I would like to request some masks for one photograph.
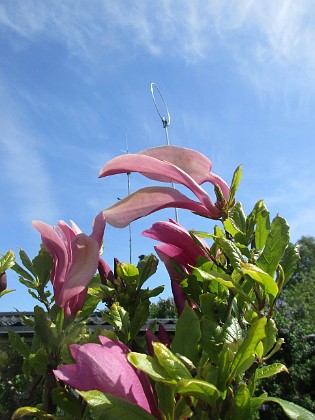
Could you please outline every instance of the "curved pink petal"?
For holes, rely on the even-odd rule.
[[[201,255],[207,256],[206,255],[205,251],[197,245],[190,235],[188,231],[182,226],[176,222],[171,219],[169,222],[157,222],[153,224],[151,228],[144,231],[142,233],[143,236],[149,237],[158,241],[173,245],[179,248],[193,259],[197,259]],[[200,238],[201,241],[204,245],[206,249],[209,246]]]
[[[187,266],[189,264],[194,265],[194,260],[189,254],[185,254],[181,249],[173,245],[167,244],[162,244],[154,247],[160,260],[164,263],[167,270],[171,279],[176,280],[182,280],[183,276],[176,268],[173,262],[174,262],[182,268],[184,272],[188,274]]]
[[[149,149],[140,152],[137,154],[142,154],[148,156],[150,156],[160,160],[169,162],[183,170],[185,172],[199,184],[203,184],[205,182],[210,181],[209,175],[211,171],[212,165],[211,161],[204,155],[194,150],[186,148],[174,146],[168,145],[170,146],[162,146]]]
[[[119,201],[112,206],[104,210],[104,214],[107,222],[111,225],[120,228],[127,226],[130,223],[135,220],[159,210],[165,208],[173,207],[187,209],[195,212],[205,217],[220,218],[220,210],[215,207],[212,213],[202,204],[192,200],[173,188],[167,187],[147,187],[137,191],[125,198]]]
[[[62,289],[57,302],[56,303],[63,308],[71,298],[80,293],[86,288],[94,275],[97,269],[99,257],[99,245],[95,240],[82,233],[75,237],[71,244],[72,252],[72,263],[67,274],[67,278],[62,287]]]
[[[194,150],[181,147],[174,146],[168,145],[170,146],[162,146],[145,150],[138,153],[153,157],[157,159],[169,162],[183,170],[200,185],[206,182],[209,182],[220,187],[226,200],[229,198],[230,188],[224,180],[217,175],[211,172],[212,164],[210,160],[204,155]]]
[[[99,174],[99,177],[103,177],[122,173],[137,172],[151,179],[166,182],[172,182],[182,184],[191,190],[201,202],[210,212],[214,210],[215,206],[210,197],[206,192],[196,181],[180,168],[172,164],[167,161],[163,161],[149,156],[138,154],[127,154],[116,157],[103,166]]]
[[[41,234],[42,241],[44,246],[53,258],[55,263],[52,275],[52,283],[54,287],[55,294],[59,295],[66,274],[69,261],[67,248],[63,239],[59,236],[54,227],[40,221],[33,221],[32,224],[35,229]],[[58,279],[58,282],[55,280]]]
[[[99,246],[100,247],[101,247],[103,239],[105,226],[106,226],[105,216],[103,211],[101,211],[95,218],[93,222],[93,230],[90,236],[90,237],[94,239],[98,242]]]
[[[149,412],[152,412],[151,408],[144,389],[136,370],[128,361],[125,352],[122,347],[108,338],[109,342],[102,344],[89,343],[81,346],[73,345],[69,346],[76,363],[71,365],[60,366],[54,373],[56,377],[71,386],[81,391],[96,390],[121,397],[132,403],[137,404]],[[151,394],[153,399],[153,393],[151,388]]]

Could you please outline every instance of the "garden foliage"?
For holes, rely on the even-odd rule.
[[[211,170],[211,162],[198,152],[173,146],[166,146],[147,150],[133,155],[122,155],[108,162],[100,171],[100,178],[122,173],[138,172],[151,180],[181,184],[194,194],[195,200],[169,186],[145,187],[106,209],[94,219],[92,235],[86,236],[73,222],[71,227],[62,221],[55,228],[36,221],[33,226],[40,232],[43,244],[37,256],[31,260],[22,249],[20,255],[22,264],[13,264],[8,255],[4,257],[2,273],[11,267],[39,304],[34,309],[34,320],[20,314],[34,330],[33,343],[27,343],[17,334],[9,332],[10,346],[23,357],[22,373],[28,387],[19,393],[22,401],[24,393],[37,389],[41,400],[32,406],[26,404],[15,411],[12,418],[17,419],[27,416],[38,418],[116,419],[123,416],[129,419],[254,419],[260,408],[270,403],[279,405],[287,417],[294,419],[312,419],[315,415],[292,402],[263,392],[261,384],[280,374],[289,375],[286,364],[273,361],[274,355],[281,350],[285,340],[279,334],[274,318],[281,301],[281,292],[294,274],[299,260],[298,249],[290,244],[289,225],[279,214],[272,219],[263,201],[259,200],[247,216],[241,203],[235,199],[242,173],[241,167],[236,168],[230,186]],[[101,256],[101,244],[105,222],[117,227],[123,227],[139,218],[169,206],[193,211],[192,221],[199,216],[209,220],[209,231],[203,232],[186,229],[174,220],[157,222],[142,234],[162,243],[154,247],[157,254],[168,270],[178,315],[175,333],[171,338],[162,327],[155,335],[156,325],[151,325],[144,338],[139,332],[149,317],[150,298],[160,295],[164,287],[149,288],[150,278],[156,271],[158,259],[150,253],[135,266],[116,260],[112,270]],[[88,331],[86,321],[96,308],[101,306],[103,318],[112,326],[112,330]],[[214,194],[210,194],[203,189],[203,183],[213,184]],[[46,290],[49,280],[53,286],[53,296]]]

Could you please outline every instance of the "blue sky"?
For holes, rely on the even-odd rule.
[[[169,136],[171,144],[196,149],[209,157],[213,163],[213,171],[229,182],[236,167],[243,164],[243,179],[237,197],[248,213],[256,201],[263,198],[273,217],[279,213],[289,221],[293,242],[303,235],[315,235],[314,147],[315,63],[315,7],[312,1],[195,0],[149,1],[126,2],[118,0],[80,1],[2,0],[0,4],[0,123],[1,169],[0,254],[12,249],[17,253],[21,247],[33,258],[39,249],[40,237],[30,224],[33,219],[55,225],[58,220],[75,221],[85,233],[90,234],[92,219],[103,209],[127,194],[127,175],[97,179],[98,172],[105,162],[126,150],[126,132],[130,153],[165,144],[165,135],[151,97],[150,83],[155,82],[163,94],[171,114]],[[138,255],[153,252],[153,241],[139,235],[155,221],[174,217],[173,210],[164,210],[132,224],[133,263],[137,263]],[[129,228],[120,230],[107,226],[105,233],[105,251],[103,257],[111,266],[114,256],[123,261],[129,260]],[[34,303],[14,273],[9,273],[9,287],[17,290],[1,299],[1,310],[31,310]],[[212,230],[214,223],[180,210],[178,220],[187,228]],[[151,285],[166,284],[163,298],[171,295],[166,271],[161,267]],[[149,184],[145,178],[133,174],[131,181],[132,191]]]

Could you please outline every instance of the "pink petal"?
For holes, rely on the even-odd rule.
[[[174,221],[171,218],[169,222],[157,222],[153,224],[151,228],[144,231],[142,235],[168,244],[172,244],[182,250],[193,259],[197,259],[201,255],[207,256],[206,255],[205,251],[197,245],[190,235],[188,231],[182,226]],[[206,248],[208,247],[206,243],[200,239],[204,244]]]
[[[64,242],[53,227],[43,222],[39,221],[33,221],[32,224],[35,229],[41,234],[43,244],[54,260],[55,266],[54,264],[53,277],[52,282],[54,287],[55,293],[58,296],[61,290],[61,289],[69,262],[67,249]]]
[[[82,391],[97,390],[124,398],[130,402],[139,405],[150,413],[151,411],[150,406],[141,382],[139,379],[136,371],[126,358],[126,354],[121,347],[110,340],[106,345],[102,345],[93,343],[89,343],[82,346],[76,346],[74,350],[76,363],[73,365],[60,366],[54,373],[56,377],[72,387]]]
[[[166,161],[162,161],[152,157],[141,154],[126,154],[117,157],[108,162],[101,170],[98,177],[103,177],[121,173],[138,172],[151,179],[166,182],[173,182],[181,184],[190,189],[203,204],[207,207],[209,211],[215,211],[215,207],[210,197],[199,185],[196,181],[185,172],[178,167]]]
[[[82,233],[75,237],[71,244],[72,248],[72,254],[73,258],[71,266],[67,274],[67,278],[62,288],[59,298],[56,302],[59,306],[64,307],[69,300],[74,296],[82,292],[86,288],[93,277],[97,269],[99,256],[99,245],[95,240]]]
[[[91,235],[89,236],[94,239],[98,242],[99,246],[100,247],[101,247],[103,239],[105,226],[106,224],[104,213],[102,210],[95,218],[93,222],[93,230]]]
[[[147,215],[164,208],[174,207],[186,209],[193,211],[206,217],[211,217],[208,209],[200,203],[192,200],[173,188],[167,187],[147,187],[142,189],[141,189],[116,203],[112,206],[104,210],[104,214],[107,222],[111,225],[120,228],[127,226],[133,221]],[[220,211],[216,208],[217,212],[213,212],[212,217],[216,218],[220,217]]]
[[[153,157],[160,160],[169,162],[178,167],[188,174],[192,178],[200,185],[206,181],[210,181],[210,177],[209,177],[212,165],[211,161],[207,157],[200,153],[194,150],[175,146],[163,146],[145,150],[138,153],[144,155]]]

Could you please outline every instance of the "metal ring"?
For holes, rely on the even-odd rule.
[[[156,109],[161,119],[163,124],[163,128],[165,128],[170,125],[170,116],[167,105],[161,92],[156,84],[152,82],[151,85],[151,92],[153,101]],[[157,105],[154,94],[154,92],[153,88],[156,88],[164,104],[167,114],[167,118],[163,117],[160,112]]]

